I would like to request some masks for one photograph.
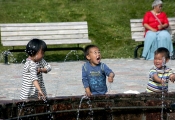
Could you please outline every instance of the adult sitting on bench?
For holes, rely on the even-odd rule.
[[[155,0],[152,4],[152,8],[154,9],[145,13],[143,20],[143,25],[145,28],[145,36],[144,47],[142,55],[143,58],[147,60],[153,60],[154,58],[154,53],[156,49],[160,47],[164,47],[168,49],[170,53],[170,56],[172,56],[173,49],[173,45],[171,39],[171,37],[169,33],[166,29],[169,25],[169,21],[168,20],[165,12],[161,12],[162,8],[162,1],[160,0]]]

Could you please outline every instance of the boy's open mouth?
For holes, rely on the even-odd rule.
[[[100,57],[98,57],[97,60],[100,60]]]

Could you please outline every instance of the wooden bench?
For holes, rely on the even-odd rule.
[[[136,47],[134,51],[134,58],[137,58],[138,56],[138,54],[137,53],[139,48],[144,47],[144,35],[145,29],[142,24],[142,20],[144,19],[130,19],[131,33],[131,38],[137,42],[138,41],[142,41],[142,44],[141,44],[137,46]],[[173,44],[174,44],[175,38],[175,18],[168,18],[169,22],[169,25],[168,30],[170,34],[172,37]]]
[[[26,50],[22,49],[15,49],[16,46],[26,46],[30,39],[36,38],[41,39],[45,41],[47,45],[54,45],[71,44],[75,44],[78,46],[74,47],[56,47],[48,48],[47,51],[62,50],[84,50],[83,48],[78,45],[80,44],[91,43],[91,40],[88,39],[88,27],[87,22],[60,22],[56,23],[22,23],[4,24],[0,24],[1,38],[1,42],[3,46],[10,46],[13,48],[8,51],[13,52],[23,52]]]

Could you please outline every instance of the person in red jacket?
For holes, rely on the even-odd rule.
[[[152,4],[152,10],[145,13],[143,20],[143,25],[145,29],[145,34],[144,47],[142,55],[143,58],[147,60],[153,60],[154,58],[154,52],[160,47],[164,47],[168,49],[170,53],[170,56],[172,56],[173,51],[173,47],[170,34],[169,33],[166,29],[169,25],[169,21],[168,21],[166,13],[162,11],[163,4],[161,0],[155,0]]]

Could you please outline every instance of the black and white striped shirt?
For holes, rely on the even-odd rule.
[[[43,59],[39,62],[35,62],[30,59],[27,58],[26,61],[25,65],[24,65],[22,78],[23,78],[21,90],[20,97],[20,99],[25,100],[23,99],[27,99],[38,98],[38,91],[34,85],[33,86],[33,81],[36,80],[38,80],[38,82],[42,91],[45,96],[47,95],[43,79],[42,73],[38,73],[38,68],[46,68],[48,73],[50,70],[51,72],[51,66]]]

